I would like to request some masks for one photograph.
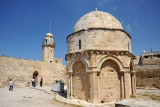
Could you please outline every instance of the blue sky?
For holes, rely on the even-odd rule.
[[[79,19],[84,15],[98,8],[99,11],[104,11],[109,13],[116,17],[121,23],[124,29],[129,33],[132,38],[131,40],[132,46],[132,50],[133,54],[137,56],[141,54],[145,49],[148,53],[152,47],[152,51],[160,51],[160,0],[0,0],[0,55],[35,60],[41,60],[42,54],[42,44],[45,34],[49,32],[50,19],[52,23],[51,28],[51,32],[55,38],[56,49],[55,47],[55,57],[57,58],[62,57],[63,63],[65,66],[65,55],[67,52],[67,48],[66,37],[73,32],[74,26]]]

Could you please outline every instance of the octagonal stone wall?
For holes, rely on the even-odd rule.
[[[131,52],[131,44],[130,37],[125,33],[121,31],[104,30],[102,29],[92,29],[84,31],[83,31],[71,34],[67,39],[68,49],[68,53],[81,52],[87,50],[98,50],[119,51],[127,51]]]

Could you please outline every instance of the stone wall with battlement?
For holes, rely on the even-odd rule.
[[[38,61],[33,60],[29,60],[25,59],[15,58],[4,56],[0,56],[0,87],[9,84],[9,80],[12,79],[13,79],[14,84],[17,86],[23,86],[27,84],[29,81],[30,83],[33,76],[33,72],[36,71],[37,71],[39,75],[38,76],[38,84],[39,82],[41,77],[43,77],[44,83],[42,84],[47,85],[51,85],[56,79],[59,80],[67,81],[65,80],[66,76],[66,67],[62,65],[59,63],[50,63]]]

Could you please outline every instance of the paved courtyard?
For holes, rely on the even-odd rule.
[[[40,87],[36,89],[27,87],[23,88],[14,88],[14,90],[12,91],[8,91],[8,88],[0,88],[0,107],[65,107],[63,106],[68,107],[73,107],[72,105],[61,103],[56,100],[55,99],[55,95],[57,95],[53,92],[49,91],[48,92],[41,90],[37,90],[41,88]],[[42,89],[50,90],[50,87],[43,87]]]
[[[0,107],[39,107],[68,107],[87,106],[95,106],[97,107],[98,105],[91,105],[91,104],[84,101],[74,100],[69,100],[59,95],[56,97],[60,100],[55,99],[57,94],[55,92],[49,91],[52,89],[49,87],[46,86],[42,87],[38,87],[34,88],[30,87],[18,88],[14,88],[14,90],[9,92],[8,87],[4,88],[0,88]],[[120,104],[128,105],[132,107],[160,107],[160,90],[158,89],[137,89],[137,98],[128,99],[117,102]],[[111,105],[103,104],[105,105],[101,105],[98,106],[104,107],[113,107],[113,105],[109,104]],[[68,104],[71,103],[73,104]],[[74,105],[75,104],[77,105]]]

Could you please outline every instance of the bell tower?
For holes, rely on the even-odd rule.
[[[53,35],[51,33],[47,33],[45,36],[45,40],[42,45],[42,61],[45,62],[52,62],[50,63],[54,62],[54,47],[55,49],[54,39]]]

